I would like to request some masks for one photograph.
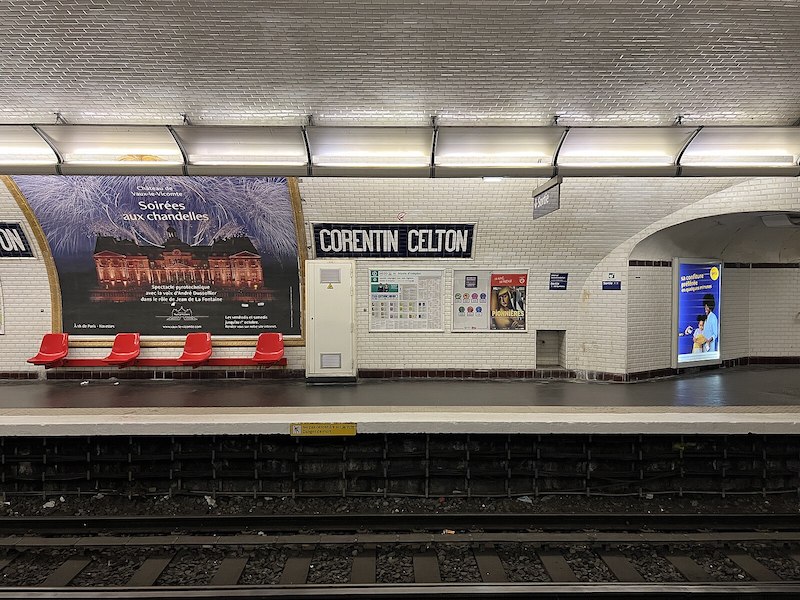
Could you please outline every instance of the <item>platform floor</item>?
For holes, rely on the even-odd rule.
[[[800,432],[800,368],[794,367],[738,367],[637,383],[609,383],[551,380],[365,380],[354,386],[307,386],[304,381],[193,380],[157,381],[91,381],[86,386],[77,381],[12,381],[0,383],[0,436],[255,434],[289,434],[291,423],[355,422],[359,433],[532,433],[795,434]]]

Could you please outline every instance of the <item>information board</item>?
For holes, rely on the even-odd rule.
[[[568,280],[568,273],[550,273],[549,290],[567,290]]]
[[[527,281],[528,273],[520,270],[510,269],[506,270],[453,270],[453,332],[484,331],[527,331],[526,311]]]
[[[443,331],[442,301],[443,285],[443,270],[370,270],[370,304],[369,331]]]

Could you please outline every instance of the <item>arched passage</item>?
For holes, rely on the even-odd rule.
[[[720,214],[688,220],[656,231],[636,244],[629,254],[628,337],[628,373],[669,368],[671,361],[672,323],[673,257],[719,258],[725,265],[721,295],[721,320],[724,333],[721,338],[722,359],[730,361],[745,358],[773,359],[777,362],[800,355],[800,215],[790,211],[754,211]]]

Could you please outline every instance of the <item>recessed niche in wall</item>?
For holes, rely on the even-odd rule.
[[[565,368],[566,364],[566,357],[565,330],[537,330],[536,335],[536,368]]]

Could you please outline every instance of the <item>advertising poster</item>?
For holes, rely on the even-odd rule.
[[[497,272],[489,270],[453,270],[453,332],[486,331],[525,331],[527,327],[525,306],[527,291],[528,272]]]
[[[721,322],[721,296],[722,264],[718,261],[687,260],[677,259],[673,262],[676,273],[676,310],[677,328],[676,335],[677,347],[676,351],[678,364],[705,362],[720,362]]]
[[[369,331],[443,331],[442,307],[443,271],[439,270],[370,270],[370,310]]]
[[[299,261],[294,212],[286,178],[257,177],[83,176],[14,176],[14,180],[42,226],[58,271],[62,296],[63,331],[71,334],[112,335],[121,332],[139,332],[145,335],[184,335],[195,330],[218,335],[256,335],[267,330],[300,335]]]
[[[453,331],[489,331],[489,298],[491,271],[453,270]]]
[[[491,277],[491,286],[490,307],[491,311],[490,330],[526,330],[526,313],[525,308],[527,284],[527,273],[519,273],[503,274],[493,273]]]

